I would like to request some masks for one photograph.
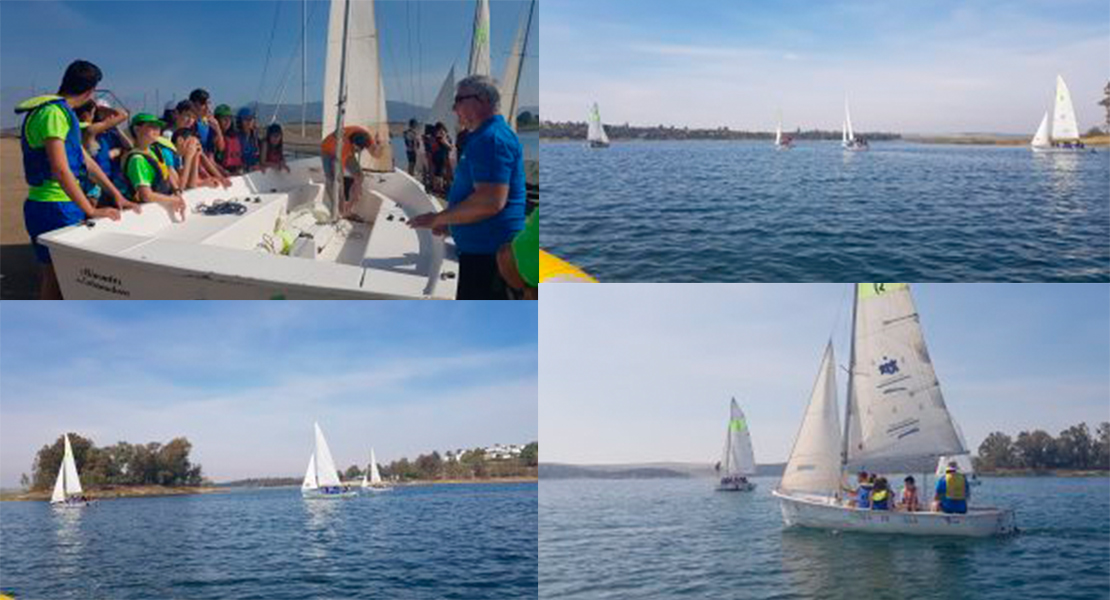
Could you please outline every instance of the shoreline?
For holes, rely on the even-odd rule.
[[[871,140],[873,144],[898,141],[910,143],[940,145],[1025,147],[1029,145],[1029,139],[1021,137],[1007,138],[988,136],[922,136],[906,135],[894,140]],[[610,138],[611,145],[630,142],[671,142],[675,141],[692,142],[769,142],[773,136],[766,138],[714,139],[704,138]],[[1110,148],[1110,135],[1080,137],[1087,148]],[[586,138],[546,137],[541,135],[539,143],[564,143],[573,142],[586,143]],[[802,144],[830,142],[838,142],[838,140],[816,139],[796,139],[795,143]]]

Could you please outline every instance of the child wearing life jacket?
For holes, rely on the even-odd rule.
[[[244,172],[258,170],[260,161],[260,144],[254,115],[250,108],[245,107],[238,110],[236,127],[240,146]]]
[[[206,154],[212,159],[216,153],[224,150],[224,142],[221,130],[215,117],[210,113],[210,95],[205,89],[197,88],[190,93],[189,99],[193,106],[196,120],[195,128],[197,135]]]
[[[290,171],[284,159],[283,146],[283,131],[280,124],[274,123],[267,127],[266,135],[261,144],[261,169],[264,171],[268,168]]]
[[[230,175],[240,175],[243,169],[242,152],[239,138],[234,126],[231,108],[227,105],[221,104],[215,110],[216,119],[224,141],[223,149],[216,152],[217,163]]]
[[[904,485],[901,503],[903,509],[908,512],[915,512],[920,511],[920,502],[918,496],[914,478],[911,474],[904,479]]]
[[[151,115],[146,113],[138,113],[131,121],[131,132],[135,140],[135,147],[127,156],[124,167],[136,200],[146,203],[154,202],[164,205],[170,213],[172,219],[176,214],[182,222],[185,217],[185,203],[181,195],[181,188],[175,171],[167,165],[155,144],[165,123]]]
[[[872,510],[890,510],[892,503],[892,494],[885,477],[879,477],[873,480],[873,489],[871,495],[871,506]]]
[[[183,189],[190,189],[202,186],[213,188],[220,186],[218,179],[208,176],[201,167],[203,151],[192,129],[182,128],[175,131],[171,140],[181,158],[181,166],[177,173]]]
[[[40,96],[20,103],[16,108],[16,113],[25,115],[21,130],[21,140],[24,174],[29,188],[24,207],[24,221],[38,261],[43,266],[40,275],[40,297],[47,299],[61,299],[61,293],[47,246],[39,244],[39,236],[48,232],[80,223],[86,219],[106,217],[113,220],[120,219],[119,208],[97,207],[85,195],[81,181],[90,177],[99,185],[112,185],[104,173],[83,147],[81,129],[74,109],[92,100],[103,72],[95,65],[79,59],[67,67],[57,95]],[[125,201],[120,207],[130,208]]]
[[[213,159],[203,151],[203,145],[197,133],[197,108],[190,100],[183,100],[177,104],[175,112],[174,135],[176,136],[183,129],[188,129],[192,131],[194,138],[201,147],[202,151],[198,157],[198,178],[202,181],[214,180],[225,188],[230,187],[231,182],[220,170]]]

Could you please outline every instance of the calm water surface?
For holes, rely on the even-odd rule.
[[[582,266],[603,281],[791,281],[853,281],[872,278],[913,281],[1110,281],[1110,152],[1078,155],[1035,155],[1025,148],[876,143],[870,152],[844,153],[838,143],[803,143],[791,151],[776,152],[768,142],[620,142],[605,150],[587,150],[582,143],[541,143],[544,215],[543,246]]]
[[[661,597],[782,599],[973,598],[1008,600],[1019,598],[1104,599],[1110,596],[1110,479],[987,479],[974,493],[983,503],[1015,507],[1020,535],[1005,538],[963,539],[834,533],[818,530],[784,529],[777,503],[770,493],[778,478],[761,477],[755,493],[716,493],[712,481],[702,479],[618,481],[576,480],[543,480],[540,493],[540,597],[545,598],[630,598]]]
[[[198,496],[101,501],[81,511],[54,511],[43,502],[4,502],[0,508],[0,537],[3,553],[0,588],[21,598],[338,598],[524,598],[537,596],[537,488],[536,484],[421,486],[341,501],[303,502],[298,489],[273,489]]]

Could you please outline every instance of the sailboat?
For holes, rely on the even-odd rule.
[[[51,498],[51,505],[60,508],[70,508],[86,506],[88,502],[84,497],[82,488],[76,466],[73,451],[67,434],[64,434],[64,456],[56,479]]]
[[[773,494],[779,501],[785,525],[861,532],[985,537],[1015,532],[1014,513],[1009,509],[969,505],[967,513],[886,511],[855,507],[844,498],[846,474],[858,469],[905,474],[930,472],[940,456],[968,453],[956,426],[947,409],[925,343],[919,319],[907,283],[862,283],[855,284],[851,357],[848,370],[848,389],[843,436],[838,421],[834,359],[831,341],[826,348],[803,421],[782,478]],[[924,504],[933,497],[926,481],[917,488]]]
[[[722,458],[717,468],[724,474],[717,487],[717,491],[753,491],[756,486],[746,478],[756,473],[752,443],[745,416],[733,397],[730,407],[730,418],[726,433],[726,440]]]
[[[351,490],[340,482],[339,475],[323,433],[317,422],[315,426],[315,444],[313,452],[310,456],[309,462],[302,485],[302,496],[307,499],[334,499],[352,497],[357,495],[357,491]]]
[[[848,103],[847,99],[845,99],[845,116],[842,128],[842,146],[845,150],[854,151],[866,150],[869,149],[868,143],[864,139],[855,137],[852,125]]]
[[[331,0],[324,91],[324,137],[345,125],[360,125],[377,134],[381,143],[374,157],[362,152],[364,183],[360,201],[354,208],[357,219],[338,219],[336,204],[328,205],[321,159],[311,158],[289,161],[290,172],[270,170],[233,177],[228,189],[197,188],[184,192],[188,217],[179,222],[160,206],[148,206],[140,215],[127,210],[119,221],[101,219],[51,232],[39,238],[49,247],[65,299],[454,299],[457,285],[458,264],[452,240],[407,226],[413,216],[441,209],[417,180],[392,165],[373,0]],[[228,214],[204,214],[198,212],[220,201],[235,201],[239,208]]]
[[[778,150],[782,150],[791,149],[793,146],[793,142],[791,136],[783,136],[782,127],[781,111],[779,111],[777,125],[775,135],[775,148]]]
[[[363,478],[361,484],[361,488],[365,491],[378,492],[391,491],[393,488],[382,480],[378,467],[375,454],[373,448],[371,448],[370,455],[370,464],[367,472],[363,474]]]
[[[501,100],[504,106],[503,113],[513,131],[517,131],[518,94],[520,80],[532,22],[536,6],[536,0],[532,1],[526,19],[520,23],[511,53],[506,63],[505,74],[502,79]]]
[[[587,135],[588,147],[593,148],[607,148],[610,144],[609,139],[602,124],[597,103],[593,103],[588,115],[588,128]]]
[[[1031,143],[1031,149],[1035,152],[1070,152],[1085,151],[1085,145],[1080,141],[1078,128],[1074,106],[1072,102],[1070,92],[1062,76],[1057,75],[1055,101],[1051,122],[1048,111],[1045,113]]]

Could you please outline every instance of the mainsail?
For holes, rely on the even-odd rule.
[[[370,484],[380,484],[382,480],[378,467],[375,454],[373,448],[371,449],[370,464]]]
[[[1051,138],[1056,141],[1065,140],[1074,140],[1079,138],[1078,127],[1074,108],[1068,88],[1062,77],[1058,75],[1057,80],[1054,111]]]
[[[315,446],[302,487],[302,489],[316,489],[320,487],[333,487],[341,485],[334,462],[322,430],[317,423],[315,427]]]
[[[536,4],[535,0],[532,1],[526,20],[522,21],[513,44],[513,49],[506,63],[505,75],[501,83],[502,87],[501,94],[502,110],[511,128],[515,131],[517,118],[519,85],[532,19]]]
[[[803,420],[779,486],[779,490],[826,495],[833,495],[838,491],[841,473],[838,457],[841,442],[836,390],[834,353],[831,340],[826,348]]]
[[[472,38],[471,49],[468,71],[468,75],[480,75],[491,76],[490,43],[490,9],[488,0],[477,0]]]
[[[776,130],[775,135],[775,145],[781,145],[782,132],[781,111],[778,118]]]
[[[748,476],[756,473],[751,439],[745,416],[734,399],[732,399],[730,409],[730,418],[726,435],[726,444],[722,464],[723,473],[728,476]]]
[[[845,105],[845,116],[842,133],[842,143],[849,144],[855,141],[855,139],[851,121],[849,106],[846,98]]]
[[[79,478],[71,445],[67,434],[64,434],[64,456],[56,480],[51,499],[52,503],[64,502],[68,496],[79,495],[83,493]]]
[[[376,171],[391,171],[393,167],[386,107],[386,97],[380,68],[378,35],[376,25],[373,0],[332,0],[329,21],[323,105],[323,120],[322,139],[335,132],[340,100],[344,101],[343,126],[361,126],[372,132],[379,142],[375,157],[364,151],[361,157],[362,167]],[[345,25],[346,29],[346,62],[343,58]],[[341,93],[341,81],[346,89]]]
[[[609,140],[602,124],[597,103],[593,103],[588,116],[588,125],[587,140],[590,142],[595,142],[603,144],[608,144]]]
[[[846,466],[893,472],[929,472],[940,455],[966,453],[944,401],[924,340],[918,315],[906,283],[859,283],[855,300],[852,362],[849,372],[850,388]]]
[[[457,133],[458,127],[457,116],[453,110],[453,102],[456,84],[455,77],[455,67],[452,65],[438,93],[430,111],[427,122],[431,124],[442,123],[448,128],[448,132],[453,136]]]

